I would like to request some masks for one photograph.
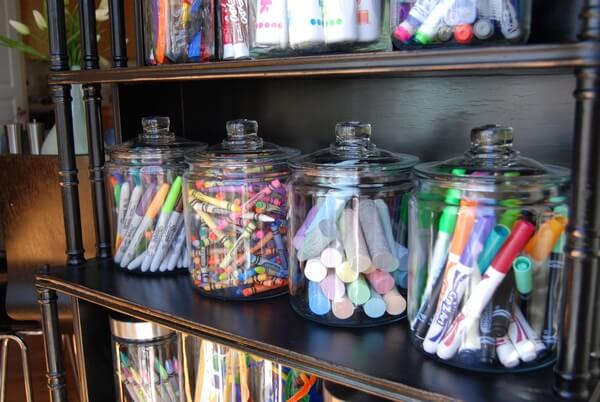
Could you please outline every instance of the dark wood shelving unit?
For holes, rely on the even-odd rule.
[[[549,70],[593,66],[600,63],[600,59],[596,60],[591,56],[600,49],[600,45],[591,42],[585,43],[550,45],[533,45],[394,52],[341,54],[240,61],[226,61],[195,64],[182,64],[54,72],[49,75],[49,84],[57,84],[95,83],[99,84],[116,83],[135,83],[139,82],[205,80],[236,78],[278,78],[389,75],[419,73],[460,73],[492,71],[496,72],[515,73],[525,70]]]
[[[379,53],[337,54],[305,57],[155,66],[143,66],[143,39],[137,37],[137,67],[127,67],[122,0],[110,0],[112,57],[111,69],[99,69],[95,27],[94,0],[79,0],[82,25],[82,71],[69,71],[63,0],[48,0],[51,73],[48,78],[55,106],[59,155],[59,181],[61,186],[66,237],[67,266],[43,270],[37,277],[48,368],[48,387],[53,402],[67,401],[58,319],[57,292],[72,296],[75,332],[80,352],[81,402],[114,400],[108,316],[113,310],[248,351],[311,372],[337,383],[395,400],[548,401],[583,398],[600,393],[597,379],[600,375],[600,300],[598,288],[600,213],[600,101],[600,0],[583,0],[577,4],[582,23],[577,43],[570,43],[576,34],[558,44],[443,49]],[[121,126],[126,125],[129,131],[142,112],[175,114],[181,132],[189,133],[201,126],[199,137],[208,131],[203,119],[229,118],[229,113],[261,113],[269,119],[263,127],[279,127],[284,120],[295,134],[322,124],[300,108],[321,108],[333,118],[347,118],[345,110],[360,111],[355,105],[363,101],[372,110],[386,109],[376,116],[388,119],[411,109],[410,126],[428,127],[441,137],[434,140],[414,131],[409,140],[426,148],[425,156],[454,145],[456,129],[464,134],[465,127],[451,128],[447,122],[464,123],[482,103],[493,118],[512,112],[522,121],[530,118],[518,107],[527,106],[528,91],[540,90],[547,82],[542,103],[556,101],[555,88],[574,90],[573,136],[565,142],[545,135],[554,122],[564,123],[564,115],[548,115],[561,108],[534,108],[534,123],[543,127],[540,133],[526,133],[528,147],[541,147],[544,154],[572,165],[571,217],[567,231],[564,303],[558,360],[555,365],[532,373],[482,374],[445,366],[424,356],[410,344],[406,322],[370,329],[330,329],[302,319],[293,313],[285,297],[253,303],[225,303],[203,298],[194,293],[185,274],[154,278],[121,272],[111,261],[110,234],[104,184],[101,106],[101,85],[112,85],[116,137],[126,138]],[[84,257],[70,95],[71,84],[82,84],[87,121],[97,258],[86,262]],[[547,11],[552,22],[544,27],[552,38],[563,16],[558,8]],[[465,77],[471,98],[457,92],[455,79]],[[141,0],[136,0],[136,32],[141,33]],[[440,92],[427,77],[435,77],[448,86]],[[529,83],[529,75],[550,76],[547,81]],[[281,100],[282,93],[298,103],[290,107]],[[310,135],[299,139],[314,147],[316,140]],[[573,150],[571,159],[563,155],[565,143]],[[318,96],[320,91],[337,91],[336,96]],[[441,115],[440,119],[420,119],[421,115]],[[567,21],[565,31],[575,29],[576,23]],[[560,127],[567,137],[572,127]],[[380,81],[388,79],[396,84],[387,86]],[[391,129],[386,141],[397,133]],[[319,84],[304,79],[319,78]],[[567,73],[574,82],[563,80]],[[285,116],[276,114],[287,108]]]
[[[39,285],[110,310],[156,322],[170,328],[234,347],[294,367],[314,373],[323,378],[366,392],[388,398],[407,400],[444,401],[449,399],[475,402],[482,401],[496,402],[557,401],[550,388],[552,372],[550,367],[537,372],[499,375],[478,373],[447,367],[426,357],[410,344],[407,322],[375,328],[353,329],[329,328],[303,319],[293,312],[286,296],[258,302],[232,302],[228,303],[199,296],[193,289],[186,273],[157,278],[124,272],[109,260],[92,260],[78,267],[53,268],[49,274],[39,274],[37,278]]]

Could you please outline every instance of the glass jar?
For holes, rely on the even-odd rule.
[[[413,340],[420,349],[446,363],[464,368],[483,371],[523,371],[545,366],[553,362],[556,354],[558,307],[560,303],[564,237],[568,214],[566,197],[569,179],[569,169],[546,165],[522,157],[513,148],[513,129],[508,127],[489,125],[471,130],[471,148],[462,156],[445,161],[420,164],[415,169],[415,187],[410,200],[409,316]]]
[[[398,289],[406,285],[408,251],[406,247],[407,215],[407,196],[411,186],[409,171],[418,160],[414,156],[398,154],[376,148],[370,141],[371,125],[362,123],[351,122],[336,124],[336,140],[330,147],[293,160],[290,184],[290,224],[291,234],[288,248],[290,256],[290,290],[292,307],[302,316],[321,323],[340,326],[370,326],[402,319],[406,309],[406,301]]]
[[[205,152],[194,152],[186,156],[191,168],[184,176],[184,204],[187,239],[192,264],[191,275],[193,284],[202,294],[216,298],[250,300],[272,297],[287,292],[288,258],[285,245],[287,240],[286,197],[286,184],[289,174],[287,159],[298,155],[299,151],[265,142],[257,134],[258,122],[241,119],[227,122],[227,138],[220,144],[212,146]]]
[[[281,57],[322,53],[379,51],[392,50],[390,37],[389,10],[390,0],[364,0],[358,1],[336,0],[255,0],[249,1],[219,0],[221,39],[221,52],[224,60],[269,57]]]
[[[188,386],[188,400],[222,402],[285,402],[291,400],[302,402],[321,402],[320,384],[316,377],[281,365],[276,363],[229,347],[188,335],[183,335],[186,352]]]
[[[178,138],[169,130],[169,117],[148,117],[142,119],[143,132],[134,140],[108,148],[107,152],[109,161],[105,164],[106,174],[106,182],[111,219],[112,236],[114,247],[114,261],[122,268],[130,272],[157,274],[184,269],[190,265],[185,250],[185,232],[183,223],[182,174],[187,167],[183,155],[184,151],[194,148],[204,149],[207,145]]]
[[[143,0],[144,47],[146,63],[150,65],[174,63],[201,62],[212,60],[215,54],[214,21],[214,6],[212,1],[194,0]]]
[[[415,49],[434,46],[457,46],[498,44],[503,45],[525,43],[529,37],[532,1],[526,0],[392,0],[391,10],[392,32],[392,39],[395,47],[399,49]]]
[[[113,346],[113,361],[115,373],[115,383],[118,402],[137,402],[141,401],[156,402],[166,401],[183,402],[182,383],[182,377],[180,367],[180,343],[178,333],[153,323],[140,321],[121,315],[116,315],[110,318],[110,322]]]

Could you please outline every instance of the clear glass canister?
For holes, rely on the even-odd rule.
[[[173,63],[200,62],[212,60],[215,54],[215,40],[214,5],[213,1],[199,0],[143,0],[143,12],[145,53],[146,63],[151,65]]]
[[[517,44],[526,42],[529,36],[532,0],[392,0],[391,12],[392,30],[392,39],[396,48],[403,49],[415,49],[432,46],[458,46],[500,44]]]
[[[119,315],[110,318],[110,322],[113,344],[113,361],[115,373],[115,383],[118,402],[181,402],[185,400],[182,391],[182,374],[180,368],[180,362],[181,350],[179,336],[176,332],[153,323],[140,321],[124,316]]]
[[[288,244],[290,259],[290,290],[292,307],[302,316],[321,323],[339,326],[369,326],[394,321],[404,317],[406,302],[401,290],[406,287],[408,252],[406,246],[408,193],[411,189],[410,170],[417,160],[414,156],[398,154],[379,149],[370,142],[371,125],[362,123],[350,122],[336,124],[336,140],[330,147],[299,158],[292,161],[292,178],[289,186],[290,212],[289,216],[291,233]]]
[[[189,385],[186,390],[189,396],[187,400],[221,402],[286,402],[290,401],[305,402],[321,402],[320,382],[315,376],[289,368],[268,360],[225,346],[209,341],[184,336],[187,351]]]
[[[207,151],[191,153],[186,157],[191,169],[184,175],[184,205],[188,244],[192,266],[191,273],[193,285],[203,294],[217,298],[249,300],[266,298],[285,293],[287,289],[288,259],[286,247],[288,228],[286,216],[286,184],[289,174],[287,162],[290,158],[299,155],[299,151],[265,142],[257,135],[258,123],[250,120],[234,120],[227,123],[227,138],[220,144],[210,147]]]
[[[471,130],[471,147],[463,156],[445,161],[420,164],[415,169],[415,187],[410,200],[409,316],[413,340],[420,349],[445,363],[469,369],[494,372],[531,370],[552,363],[556,354],[562,270],[564,259],[564,232],[568,217],[566,194],[570,177],[568,169],[542,164],[520,156],[513,148],[513,130],[508,127],[489,125]]]
[[[115,263],[127,271],[154,274],[169,272],[189,267],[188,254],[185,249],[185,232],[183,214],[182,185],[182,175],[187,166],[184,160],[184,151],[195,148],[205,149],[206,145],[176,137],[169,129],[169,117],[149,117],[142,119],[143,132],[135,140],[110,147],[107,151],[109,161],[105,165],[106,185],[111,213],[112,233]]]

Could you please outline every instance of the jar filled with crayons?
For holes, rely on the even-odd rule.
[[[134,140],[108,148],[107,152],[109,161],[105,164],[105,173],[110,212],[114,258],[114,262],[128,272],[158,274],[187,269],[191,264],[186,250],[182,192],[182,176],[187,166],[184,160],[184,151],[192,149],[205,149],[207,145],[176,137],[169,129],[169,117],[148,117],[142,119],[143,132]]]
[[[500,45],[519,44],[527,41],[530,32],[532,0],[392,0],[391,10],[392,38],[395,48],[402,49],[420,49],[425,47]]]
[[[393,50],[390,38],[389,9],[390,0],[363,0],[359,1],[337,0],[255,0],[251,1],[217,0],[220,19],[220,27],[221,52],[223,60],[268,57],[281,57],[331,52],[360,52]]]
[[[120,402],[138,402],[142,401],[155,402],[181,402],[185,400],[182,390],[183,379],[180,363],[181,350],[179,336],[176,332],[153,323],[141,321],[125,316],[116,314],[110,318],[110,322],[113,345],[113,363],[115,372],[116,400]]]
[[[194,287],[205,295],[217,298],[248,300],[268,298],[287,292],[288,260],[286,245],[288,233],[287,214],[287,181],[289,174],[287,163],[290,158],[299,155],[299,151],[266,142],[257,135],[258,125],[255,121],[242,119],[226,122],[227,137],[222,143],[210,147],[207,151],[189,153],[186,158],[191,168],[184,176],[184,204],[187,239],[191,263],[191,277]]]
[[[142,0],[143,10],[144,48],[146,64],[152,65],[173,63],[200,62],[213,60],[215,55],[215,42],[214,3],[210,0]]]
[[[357,122],[337,123],[335,130],[335,142],[327,148],[291,161],[292,177],[289,185],[291,209],[289,214],[290,232],[288,247],[290,258],[290,291],[292,308],[302,316],[321,323],[338,326],[371,326],[398,320],[405,316],[406,304],[404,289],[407,283],[408,252],[407,246],[408,193],[411,189],[410,170],[417,161],[415,156],[393,153],[376,147],[371,141],[371,125]]]
[[[551,364],[556,356],[559,306],[561,302],[561,281],[564,262],[565,228],[568,220],[567,193],[570,175],[568,169],[542,164],[521,156],[513,148],[513,130],[509,127],[489,125],[471,130],[471,147],[463,156],[445,161],[420,164],[415,169],[415,187],[410,200],[409,273],[409,317],[413,342],[426,353],[445,363],[469,369],[493,372],[530,370]]]

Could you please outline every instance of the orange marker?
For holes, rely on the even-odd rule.
[[[524,250],[532,259],[535,263],[540,264],[544,262],[549,257],[553,247],[565,229],[567,222],[567,218],[561,215],[557,215],[542,224],[535,235],[529,240],[524,249]]]
[[[167,11],[167,6],[168,0],[160,0],[159,3],[158,30],[157,35],[157,39],[155,59],[159,64],[163,64],[165,60],[166,49],[167,33],[168,18]]]

